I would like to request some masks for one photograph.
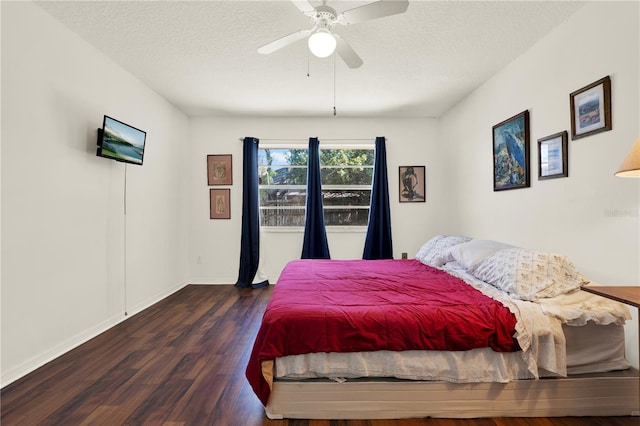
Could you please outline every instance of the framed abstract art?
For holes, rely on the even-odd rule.
[[[230,189],[210,189],[210,219],[230,219]]]
[[[530,162],[529,153],[530,147],[529,124],[529,114],[528,109],[492,127],[493,133],[493,190],[497,191],[530,187]]]
[[[538,140],[538,179],[542,180],[555,178],[568,177],[568,132],[564,131],[539,139]]]
[[[580,89],[570,94],[571,124],[572,140],[581,138],[612,129],[611,102],[611,81],[609,75]]]
[[[399,166],[399,200],[401,203],[410,202],[425,202],[426,197],[425,174],[425,166]]]
[[[207,170],[208,184],[209,186],[218,185],[232,185],[232,155],[207,155]]]

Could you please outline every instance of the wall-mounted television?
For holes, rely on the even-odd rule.
[[[143,161],[146,137],[146,132],[131,126],[113,118],[105,115],[102,128],[98,130],[98,141],[97,156],[111,159],[127,163],[142,165]]]

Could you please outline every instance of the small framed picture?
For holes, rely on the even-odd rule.
[[[578,139],[587,136],[612,129],[611,102],[611,81],[609,75],[570,94],[571,124],[572,140]]]
[[[540,180],[564,177],[568,177],[568,132],[564,131],[539,139],[538,140],[538,179]]]
[[[232,185],[232,155],[207,155],[207,166],[208,184],[209,186],[218,185]]]
[[[494,180],[493,185],[494,191],[505,190],[530,187],[530,162],[529,153],[530,147],[529,124],[529,112],[527,110],[493,126],[493,174]]]
[[[399,200],[401,203],[408,202],[425,202],[426,197],[425,188],[425,166],[399,166]]]
[[[230,189],[210,189],[210,219],[230,219]]]

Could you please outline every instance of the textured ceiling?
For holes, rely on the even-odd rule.
[[[273,40],[298,30],[310,28],[310,21],[289,1],[55,1],[37,2],[42,8],[189,115],[329,116],[333,111],[335,82],[335,105],[340,116],[381,116],[438,117],[496,72],[513,60],[581,7],[583,2],[505,1],[411,1],[406,13],[348,26],[336,26],[336,32],[346,39],[364,61],[362,68],[350,69],[337,57],[334,83],[334,58],[318,59],[309,54],[304,39],[270,55],[261,55],[255,49]],[[365,1],[336,1],[327,3],[339,12],[369,3]]]

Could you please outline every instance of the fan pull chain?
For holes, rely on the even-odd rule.
[[[307,51],[307,77],[310,77],[310,54],[308,48]]]
[[[336,55],[334,52],[333,59],[334,57],[333,76],[333,115],[335,116],[337,115],[336,108]]]

